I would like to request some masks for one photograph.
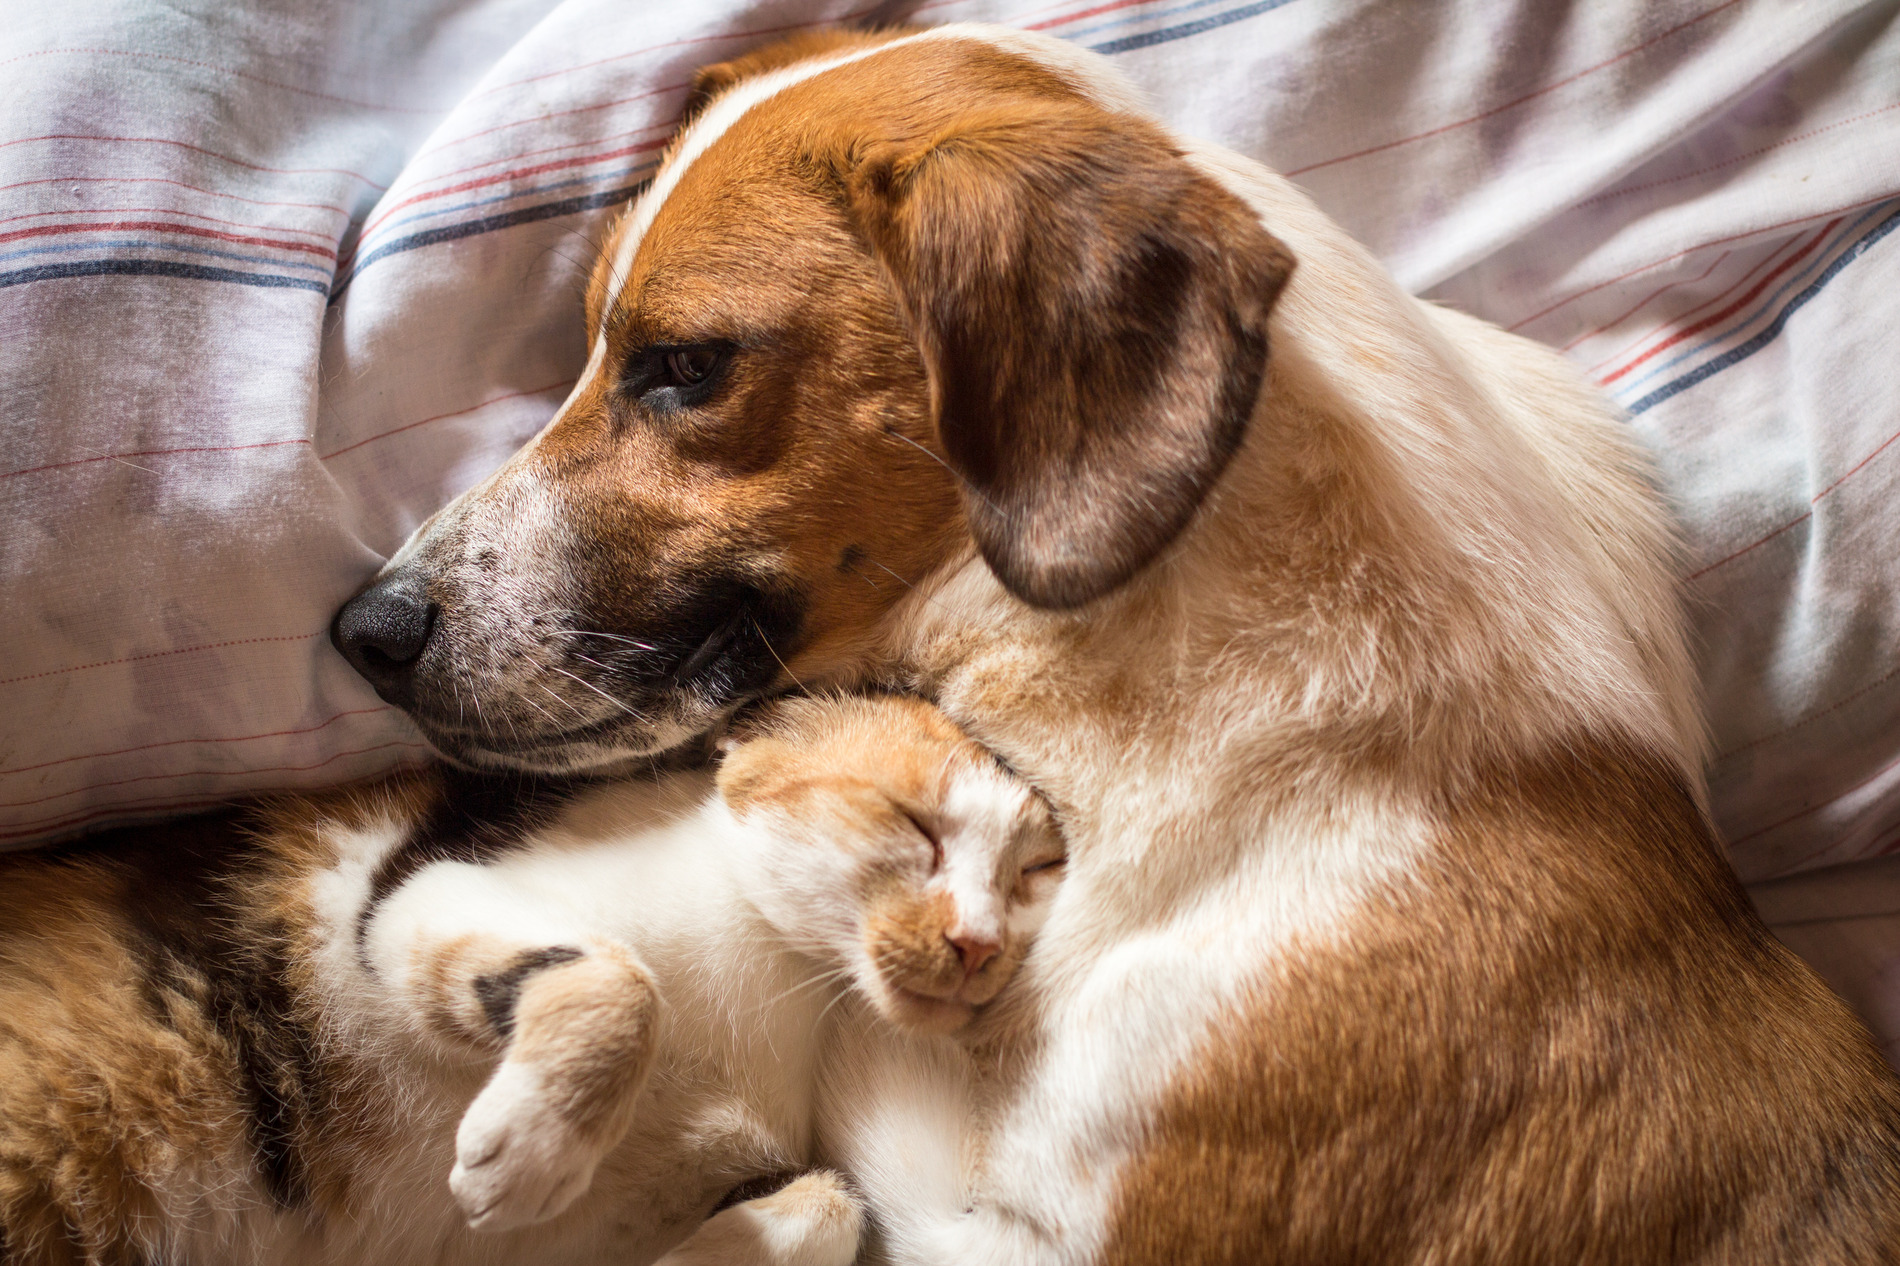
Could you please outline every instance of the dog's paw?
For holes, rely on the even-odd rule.
[[[456,1159],[449,1185],[471,1228],[483,1231],[503,1231],[537,1223],[559,1214],[589,1188],[602,1153],[601,1143],[588,1137],[554,1103],[533,1065],[505,1060],[463,1116],[456,1137]]]

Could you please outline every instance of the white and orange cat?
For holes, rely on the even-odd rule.
[[[731,748],[716,779],[702,772],[579,787],[473,780],[446,771],[143,831],[131,842],[0,860],[0,1262],[31,1263],[723,1262],[806,1266],[853,1261],[863,1226],[857,1196],[825,1164],[820,1143],[875,1117],[878,1096],[855,1084],[835,1096],[854,1115],[827,1123],[826,1052],[842,1043],[856,1067],[930,1065],[933,1085],[962,1057],[950,1040],[1008,981],[1056,890],[1063,850],[1042,802],[927,704],[882,698],[781,703]]]

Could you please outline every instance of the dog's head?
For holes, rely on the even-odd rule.
[[[1268,315],[1292,262],[1244,203],[1193,167],[1155,124],[1122,108],[1126,91],[1066,46],[1007,32],[955,27],[910,34],[835,34],[783,44],[703,72],[688,122],[651,189],[614,228],[587,297],[591,357],[571,397],[544,431],[494,475],[438,513],[337,617],[333,640],[385,697],[410,711],[440,748],[467,761],[557,771],[600,767],[688,742],[745,700],[786,685],[846,681],[863,670],[883,623],[910,589],[977,550],[1014,596],[1041,607],[1077,607],[1121,585],[1179,534],[1236,448],[1263,384]]]

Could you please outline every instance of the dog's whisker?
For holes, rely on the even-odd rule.
[[[519,701],[534,709],[547,719],[557,733],[561,728],[557,719],[543,707],[524,694],[517,694]]]
[[[588,718],[586,713],[570,700],[544,683],[537,682],[536,685],[562,705],[566,706],[585,722]]]
[[[958,483],[1007,522],[1015,524],[1016,516],[1003,509],[940,456],[925,446],[893,429],[885,428],[884,434],[909,445],[928,456],[956,479]]]
[[[638,719],[644,719],[638,711],[623,701],[608,693],[578,675],[561,668],[551,665],[552,670],[572,680],[597,694],[626,713]]]
[[[573,629],[557,630],[557,635],[566,636],[591,637],[626,643],[641,651],[652,652],[658,649],[653,644],[626,636],[596,631]]]
[[[902,575],[868,554],[863,554],[863,558],[889,575],[914,593],[918,594],[929,605],[945,610],[937,597],[918,589],[916,585]]]
[[[763,630],[755,618],[748,616],[749,621],[768,651],[786,674],[802,692],[807,692],[803,684],[771,645]]]

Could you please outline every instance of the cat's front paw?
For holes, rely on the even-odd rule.
[[[473,1230],[503,1231],[538,1223],[559,1214],[588,1189],[605,1148],[597,1137],[588,1137],[545,1085],[541,1074],[530,1064],[505,1060],[463,1116],[456,1137],[456,1162],[450,1176],[450,1188]]]

